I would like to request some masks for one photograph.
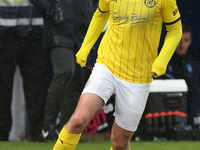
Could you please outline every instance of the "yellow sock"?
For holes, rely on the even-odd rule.
[[[77,144],[78,144],[81,134],[73,134],[68,132],[65,128],[64,126],[60,133],[57,141],[55,145],[54,146],[53,150],[73,150],[75,149]]]

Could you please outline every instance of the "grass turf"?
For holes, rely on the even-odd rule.
[[[148,142],[144,141],[146,142],[131,142],[131,146],[132,150],[200,150],[200,142],[194,141],[182,141],[178,142],[174,141],[160,142]],[[52,150],[54,144],[52,143],[42,143],[24,142],[0,142],[0,150]],[[98,143],[81,143],[77,146],[76,150],[109,150],[111,145],[110,142],[100,142]]]

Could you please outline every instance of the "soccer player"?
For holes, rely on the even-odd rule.
[[[115,120],[112,127],[111,138],[112,145],[111,150],[126,150],[130,149],[130,140],[136,130],[146,104],[150,88],[150,83],[152,82],[153,78],[164,74],[168,63],[175,50],[175,49],[181,38],[182,34],[182,28],[179,11],[176,4],[176,0],[99,0],[98,8],[94,14],[86,35],[81,47],[76,56],[76,62],[83,67],[86,65],[87,57],[93,45],[102,31],[107,21],[109,20],[108,28],[102,40],[98,50],[98,55],[95,66],[85,86],[76,109],[68,122],[63,128],[55,145],[53,150],[74,150],[79,141],[81,133],[98,110],[102,108],[112,94],[116,93],[115,110]],[[157,56],[160,37],[163,22],[165,23],[167,32],[164,44],[158,57]]]

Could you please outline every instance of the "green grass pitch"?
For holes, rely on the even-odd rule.
[[[179,142],[175,141],[157,142],[150,142],[144,141],[146,142],[131,142],[131,150],[200,150],[200,141],[181,141]],[[0,150],[52,150],[54,143],[42,143],[24,142],[0,142]],[[77,150],[109,150],[111,145],[110,142],[97,142],[95,143],[79,143],[76,149]]]

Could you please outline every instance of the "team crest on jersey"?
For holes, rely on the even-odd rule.
[[[147,7],[150,8],[154,7],[156,3],[156,0],[145,0],[144,2]]]

